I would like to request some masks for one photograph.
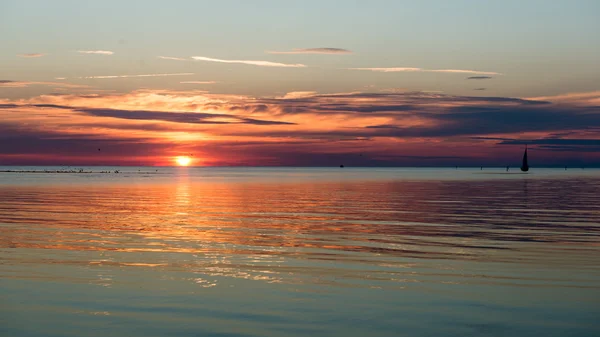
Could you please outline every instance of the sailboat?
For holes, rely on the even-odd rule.
[[[527,155],[527,145],[525,150],[522,161],[522,166],[520,167],[521,171],[526,172],[529,170]]]

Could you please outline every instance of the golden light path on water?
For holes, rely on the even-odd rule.
[[[483,175],[473,171],[435,170],[424,172],[414,170],[322,169],[168,169],[122,168],[120,174],[40,174],[0,173],[0,279],[3,291],[1,315],[7,319],[0,331],[16,336],[46,332],[57,335],[76,335],[73,324],[94,330],[93,334],[163,335],[169,333],[210,333],[228,335],[388,335],[393,332],[456,335],[475,333],[491,335],[534,333],[560,336],[569,331],[585,336],[600,331],[595,319],[600,312],[600,223],[600,173],[589,170],[584,174],[543,171],[529,175]],[[143,320],[144,328],[134,329]]]

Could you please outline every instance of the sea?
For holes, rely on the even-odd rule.
[[[277,168],[119,167],[11,167],[0,168],[0,336],[102,336],[546,336],[600,336],[600,169],[532,169],[527,173],[505,168]]]

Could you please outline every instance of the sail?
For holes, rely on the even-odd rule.
[[[526,172],[529,170],[527,155],[527,146],[526,148],[523,157],[521,169],[521,171]]]

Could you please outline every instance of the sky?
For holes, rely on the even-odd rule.
[[[600,1],[433,1],[274,1],[192,1],[68,1],[0,0],[0,165],[176,165],[175,157],[188,156],[196,166],[417,166],[518,166],[525,146],[529,148],[530,166],[600,165]]]

